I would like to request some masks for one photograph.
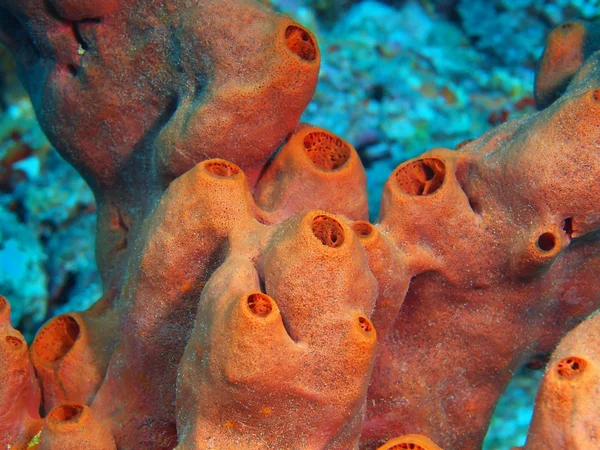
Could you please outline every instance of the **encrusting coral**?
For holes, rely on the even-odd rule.
[[[0,445],[54,449],[82,448],[349,449],[467,449],[479,447],[493,408],[514,370],[533,357],[550,353],[563,335],[599,307],[600,154],[600,71],[596,52],[566,77],[574,77],[564,93],[563,82],[546,84],[545,98],[559,98],[540,112],[507,123],[455,150],[435,149],[397,167],[386,184],[379,222],[368,223],[364,171],[353,146],[325,130],[296,122],[314,92],[320,57],[314,37],[299,25],[250,0],[208,2],[131,0],[80,3],[74,0],[0,0],[1,36],[14,54],[44,130],[58,150],[81,171],[94,190],[99,205],[98,260],[106,293],[90,311],[60,315],[44,325],[29,348],[0,312],[6,332],[1,369],[9,381],[0,392],[0,417],[8,418]]]

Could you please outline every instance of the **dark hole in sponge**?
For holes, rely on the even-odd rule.
[[[373,327],[370,321],[366,318],[362,316],[361,315],[358,319],[359,325],[362,330],[367,333],[371,332],[373,329]]]
[[[404,449],[413,450],[426,450],[425,448],[417,444],[413,443],[402,443],[393,446],[388,450],[406,450]]]
[[[323,131],[315,131],[306,135],[303,142],[305,151],[314,164],[323,170],[331,171],[340,168],[347,162],[351,155],[351,148],[339,138]]]
[[[33,347],[39,358],[48,362],[53,362],[63,357],[72,347],[79,335],[80,329],[76,320],[69,316],[63,315],[53,319],[40,330],[33,343]]]
[[[557,372],[561,377],[569,379],[574,378],[578,376],[583,373],[587,366],[587,361],[582,358],[573,356],[565,358],[558,362],[557,367]]]
[[[406,193],[412,195],[430,195],[439,189],[445,178],[446,169],[444,163],[440,160],[436,158],[426,158],[421,160],[411,161],[400,166],[396,171],[395,175],[398,186]]]
[[[573,229],[573,219],[570,217],[564,220],[563,229],[570,239],[571,237],[572,239]]]
[[[206,170],[213,175],[220,177],[230,177],[235,175],[239,173],[239,168],[232,164],[225,161],[208,161],[205,165]]]
[[[425,176],[426,181],[429,181],[433,179],[435,175],[435,173],[432,168],[428,165],[423,165],[423,169]]]
[[[48,419],[56,421],[70,421],[75,420],[80,417],[83,412],[84,408],[82,405],[74,404],[64,404],[66,405],[61,405],[53,409],[48,415]]]
[[[353,228],[355,232],[359,237],[364,238],[368,237],[372,235],[374,231],[374,229],[373,225],[368,222],[364,221],[358,221],[354,223]]]
[[[539,236],[537,243],[538,248],[543,251],[546,252],[552,251],[556,245],[556,238],[554,234],[550,232],[546,232]]]
[[[271,312],[273,308],[272,301],[270,297],[264,294],[260,293],[255,293],[248,296],[247,303],[248,307],[252,313],[260,317],[264,317],[268,316]]]
[[[296,25],[291,25],[286,28],[285,37],[288,48],[302,59],[308,61],[313,61],[316,59],[317,51],[316,45],[309,32],[301,27]]]
[[[329,247],[336,248],[342,245],[344,241],[344,231],[342,225],[336,220],[330,217],[323,215],[319,215],[314,218],[312,222],[312,230],[314,235],[325,245]]]
[[[6,336],[5,339],[6,342],[10,345],[15,348],[19,348],[23,345],[23,341],[17,337],[13,336]]]

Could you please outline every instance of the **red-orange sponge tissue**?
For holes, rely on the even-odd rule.
[[[41,328],[30,347],[10,322],[8,301],[0,296],[0,446],[13,449],[137,449],[421,450],[480,449],[495,403],[519,366],[553,351],[562,337],[600,307],[600,58],[596,26],[574,22],[551,33],[535,86],[539,112],[506,123],[454,150],[437,148],[396,167],[385,185],[378,222],[369,223],[365,171],[353,146],[332,132],[297,121],[314,93],[321,55],[314,36],[300,25],[252,0],[93,0],[1,0],[0,36],[15,56],[44,131],[60,153],[80,171],[94,191],[98,206],[97,258],[105,292],[90,310],[56,316]],[[596,317],[568,334],[550,362],[526,448],[594,448],[597,395]]]

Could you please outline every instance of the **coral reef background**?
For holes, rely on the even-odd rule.
[[[594,19],[600,15],[600,5],[595,1],[484,0],[390,1],[313,0],[309,1],[275,0],[270,6],[295,18],[313,31],[320,41],[323,57],[318,90],[302,119],[333,131],[355,145],[367,170],[371,211],[378,211],[382,185],[395,166],[433,146],[453,147],[463,141],[479,135],[499,123],[533,109],[532,89],[535,66],[548,31],[558,24],[569,19]],[[30,340],[39,326],[47,319],[59,313],[86,309],[102,292],[94,260],[95,210],[92,193],[81,178],[50,146],[39,129],[30,104],[15,75],[9,53],[2,50],[0,82],[2,115],[0,119],[0,292],[12,300],[12,319]],[[542,375],[523,368],[499,404],[484,448],[497,449],[523,444],[533,405],[533,396]]]

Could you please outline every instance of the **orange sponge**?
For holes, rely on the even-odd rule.
[[[39,420],[40,392],[35,376],[34,370],[30,361],[26,342],[22,334],[13,328],[10,322],[10,306],[6,298],[0,296],[0,447],[7,448],[21,442],[29,442],[39,431],[41,424]]]
[[[600,435],[598,431],[598,425],[600,418],[600,314],[585,321],[564,337],[560,344],[553,354],[539,390],[536,401],[536,406],[525,449],[530,450],[575,448],[588,449],[598,448],[600,444]]]
[[[117,448],[108,429],[104,427],[87,406],[78,404],[63,404],[52,409],[46,418],[40,437],[40,443],[37,450],[116,450]]]
[[[600,171],[600,77],[598,52],[581,68],[562,98],[539,113],[506,123],[456,150],[435,149],[399,166],[389,178],[383,193],[381,216],[376,228],[399,247],[405,258],[410,285],[400,313],[382,345],[370,385],[367,416],[362,438],[365,448],[375,448],[387,440],[406,433],[423,433],[445,448],[475,449],[481,445],[493,408],[515,370],[536,355],[549,354],[567,331],[600,307],[600,257],[599,224],[600,186],[597,181]]]
[[[425,436],[421,435],[412,434],[393,439],[382,446],[377,449],[379,450],[442,450],[435,443]]]
[[[546,108],[563,94],[572,78],[591,54],[595,51],[600,49],[600,23],[587,23],[580,21],[570,21],[557,27],[547,37],[546,46],[540,62],[540,66],[536,74],[534,89],[534,96],[538,109]]]

